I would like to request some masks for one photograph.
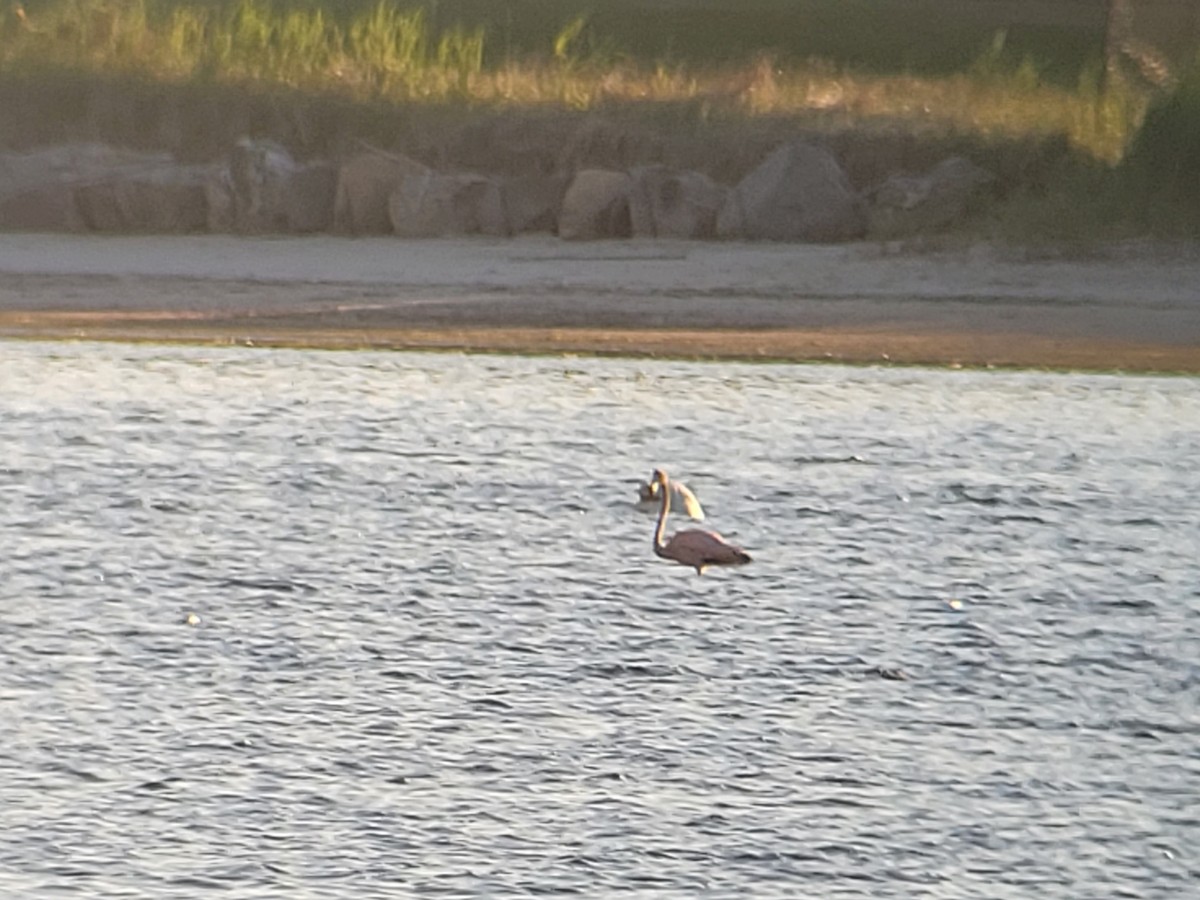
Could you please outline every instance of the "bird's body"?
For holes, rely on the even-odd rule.
[[[664,540],[664,534],[671,503],[671,483],[665,472],[656,469],[651,484],[659,484],[660,509],[653,540],[653,548],[656,555],[695,568],[698,574],[703,574],[705,568],[712,566],[742,565],[752,561],[750,555],[715,532],[701,529],[690,529],[678,532]]]
[[[673,509],[682,509],[690,518],[697,520],[704,520],[705,514],[698,498],[684,483],[669,481],[670,502]],[[660,506],[660,495],[662,488],[657,480],[652,476],[651,480],[640,485],[638,489],[639,499],[637,505],[639,509],[649,510],[656,509]]]

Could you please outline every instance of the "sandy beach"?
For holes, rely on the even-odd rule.
[[[1035,258],[986,246],[916,253],[874,243],[832,246],[640,241],[571,244],[553,238],[425,240],[198,236],[95,236],[12,234],[0,236],[0,337],[207,342],[342,348],[410,348],[547,353],[590,353],[709,358],[847,361],[1200,373],[1200,254],[1193,248],[1123,247],[1074,258]]]

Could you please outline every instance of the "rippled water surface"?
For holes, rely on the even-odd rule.
[[[1195,380],[1049,374],[0,343],[0,897],[510,897],[550,894],[736,897],[1034,898],[1195,897],[1200,874],[1200,387]],[[705,503],[711,525],[755,554],[752,566],[697,575],[651,554],[652,514],[633,508],[635,482],[660,464],[686,480]]]

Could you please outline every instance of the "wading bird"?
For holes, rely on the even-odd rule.
[[[674,508],[683,510],[691,519],[702,520],[706,517],[699,500],[687,486],[680,482],[669,481],[670,501]],[[661,490],[660,484],[653,475],[650,481],[639,485],[638,490],[639,499],[637,505],[641,509],[650,510],[658,507]]]
[[[751,562],[751,556],[740,548],[728,542],[714,531],[691,529],[678,532],[664,542],[664,533],[671,502],[671,483],[666,473],[660,469],[655,469],[651,483],[658,485],[661,504],[653,541],[655,555],[695,568],[700,576],[709,566],[741,565]]]

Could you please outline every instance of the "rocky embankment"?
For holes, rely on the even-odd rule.
[[[721,184],[705,173],[655,163],[618,168],[580,166],[541,173],[509,174],[439,169],[404,155],[366,148],[337,160],[297,160],[284,145],[268,140],[240,139],[221,162],[184,164],[168,154],[140,152],[98,143],[62,144],[0,155],[0,230],[53,232],[397,235],[410,238],[469,235],[508,236],[541,232],[572,240],[636,237],[750,240],[818,243],[911,236],[949,229],[987,201],[995,176],[963,157],[952,156],[921,172],[897,171],[864,188],[855,189],[835,154],[818,141],[801,138],[779,144],[734,184]]]

